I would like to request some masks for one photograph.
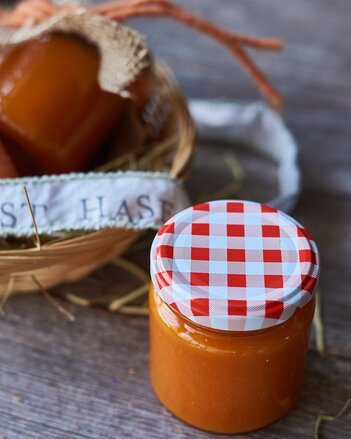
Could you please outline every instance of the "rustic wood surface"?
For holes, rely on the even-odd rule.
[[[286,97],[285,118],[298,139],[304,179],[304,189],[295,212],[296,218],[312,231],[320,248],[322,260],[321,290],[323,294],[328,354],[324,359],[317,353],[312,339],[307,363],[305,388],[299,404],[288,416],[264,430],[238,437],[253,438],[312,438],[318,413],[336,414],[350,396],[351,378],[351,345],[350,328],[351,304],[351,226],[351,80],[350,24],[351,6],[350,0],[294,0],[282,2],[278,0],[217,0],[179,1],[227,27],[260,35],[280,36],[286,41],[286,49],[282,55],[254,54],[255,58]],[[6,305],[6,313],[0,321],[0,437],[8,439],[80,439],[153,438],[158,439],[211,438],[218,437],[186,426],[171,415],[158,403],[150,388],[148,377],[148,319],[114,315],[98,308],[88,309],[73,305],[66,306],[77,318],[72,324],[39,294],[11,298]],[[187,94],[195,97],[257,98],[257,92],[227,53],[212,42],[169,21],[155,20],[136,21],[132,23],[147,35],[154,52],[168,61]],[[202,144],[199,148],[193,174],[187,184],[193,199],[231,180],[222,155],[235,148],[231,145]],[[131,284],[116,268],[106,267],[79,283],[62,287],[56,292],[113,292],[124,291]],[[247,171],[246,190],[251,199],[268,199],[272,188],[269,178],[265,179],[256,158],[240,156]],[[322,427],[321,438],[346,439],[351,438],[351,413]],[[129,255],[147,268],[147,249]]]

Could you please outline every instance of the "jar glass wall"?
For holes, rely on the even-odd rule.
[[[150,372],[153,389],[160,400],[171,412],[184,421],[199,428],[220,433],[239,433],[255,430],[273,422],[288,412],[297,401],[302,387],[304,365],[308,344],[308,340],[315,304],[314,299],[301,309],[297,310],[294,316],[280,325],[261,330],[246,332],[223,331],[206,328],[193,323],[172,309],[160,299],[151,285],[150,292]]]

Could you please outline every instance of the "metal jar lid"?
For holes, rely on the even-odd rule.
[[[266,328],[281,324],[312,299],[319,272],[319,256],[315,242],[303,226],[286,214],[266,205],[253,202],[224,200],[200,204],[182,211],[169,220],[159,231],[154,240],[151,251],[151,275],[155,288],[161,299],[178,312],[195,323],[209,328],[232,331],[248,331]]]

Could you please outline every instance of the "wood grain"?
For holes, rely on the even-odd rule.
[[[285,116],[299,143],[304,180],[304,189],[295,213],[296,218],[312,231],[321,250],[322,268],[320,287],[323,294],[327,338],[328,356],[324,359],[316,353],[312,339],[306,372],[306,384],[300,403],[288,416],[264,430],[238,437],[254,439],[313,438],[314,424],[319,413],[336,414],[350,395],[351,385],[351,349],[350,326],[351,302],[351,170],[350,140],[351,136],[351,53],[349,49],[351,5],[350,0],[293,0],[283,3],[278,0],[217,0],[193,0],[190,8],[229,28],[260,35],[282,36],[286,43],[286,49],[282,55],[252,53],[260,65],[286,97]],[[76,317],[74,324],[69,322],[41,296],[12,297],[0,322],[0,438],[13,439],[114,439],[118,438],[192,439],[218,437],[188,427],[173,417],[158,403],[149,386],[148,373],[148,321],[144,318],[129,318],[111,314],[99,309],[89,309],[66,305]],[[229,55],[209,40],[166,20],[134,20],[132,24],[146,34],[155,54],[168,60],[188,96],[257,99],[257,92]],[[230,174],[223,159],[224,154],[234,151],[243,163],[247,176],[244,189],[250,199],[266,200],[271,196],[275,178],[268,176],[262,163],[233,149],[233,145],[203,144],[199,148],[193,172],[187,186],[194,200],[230,180]],[[111,267],[106,267],[79,283],[58,288],[57,293],[72,292],[124,291],[131,285],[127,277]],[[321,438],[346,439],[351,437],[351,413],[334,422],[323,425]],[[147,250],[134,253],[131,257],[147,269]],[[184,0],[178,3],[189,6]]]

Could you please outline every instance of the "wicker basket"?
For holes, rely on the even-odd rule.
[[[40,285],[46,288],[55,286],[64,282],[76,280],[85,276],[90,272],[124,252],[134,241],[140,235],[139,231],[107,228],[96,232],[64,236],[57,239],[45,241],[39,248],[33,240],[33,247],[26,246],[22,249],[8,249],[0,251],[0,285],[1,291],[6,291],[11,285],[11,292],[29,292],[38,290]],[[155,148],[151,151],[153,155],[148,170],[154,171],[158,170],[167,171],[172,175],[182,179],[188,173],[194,149],[194,141],[195,129],[186,102],[168,69],[161,63],[155,63],[154,72],[158,79],[163,97],[166,101],[170,109],[159,148]]]

